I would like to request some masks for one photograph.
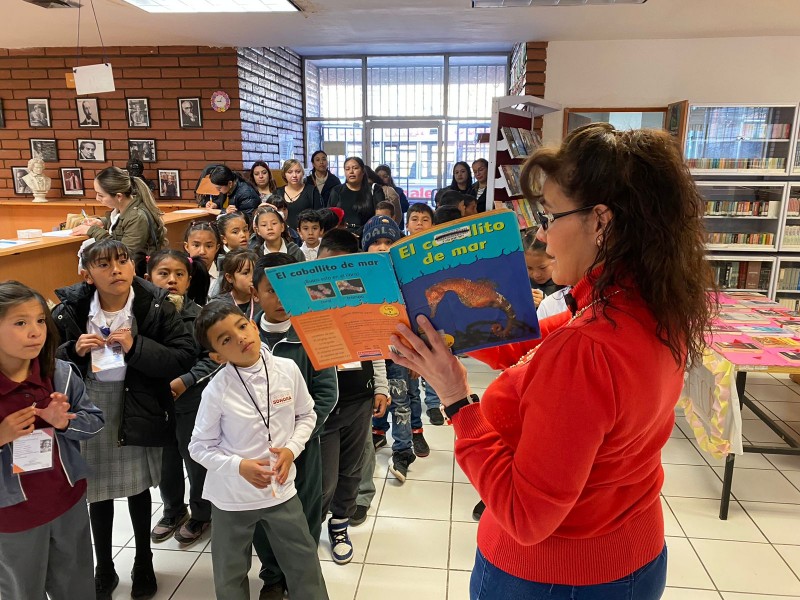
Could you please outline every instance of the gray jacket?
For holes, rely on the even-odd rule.
[[[56,430],[57,438],[57,445],[60,461],[70,485],[74,486],[77,481],[88,477],[89,469],[80,452],[79,441],[91,438],[104,428],[104,417],[102,411],[92,404],[87,394],[81,374],[73,364],[57,359],[53,379],[54,391],[64,392],[69,380],[68,396],[70,404],[70,411],[76,415],[64,431]],[[19,475],[12,473],[12,442],[0,447],[0,508],[14,505],[27,500]]]

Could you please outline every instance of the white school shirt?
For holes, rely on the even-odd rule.
[[[113,318],[109,320],[107,315],[112,315],[101,309],[99,294],[96,290],[90,303],[87,327],[87,333],[93,333],[105,338],[101,328],[107,327],[113,332],[120,328],[131,328],[133,321],[132,305],[134,298],[134,291],[131,287],[126,303],[123,309],[114,314]],[[124,364],[120,367],[93,372],[95,377],[99,381],[105,382],[124,381],[128,365]],[[121,351],[121,347],[117,346],[117,350]]]
[[[281,245],[280,249],[275,252],[286,253],[287,253],[287,247],[285,241],[286,240],[281,239]],[[266,255],[272,252],[269,248],[268,248],[266,240],[262,246],[264,256],[265,255]]]
[[[568,310],[564,297],[571,289],[571,287],[567,286],[546,297],[541,301],[537,310],[537,318],[540,320],[560,313]]]
[[[307,261],[316,260],[318,255],[319,248],[319,244],[314,248],[309,248],[305,242],[301,245],[300,249],[303,253]]]
[[[208,273],[210,282],[209,284],[208,301],[209,301],[215,296],[219,294],[219,288],[221,284],[219,272],[216,265],[216,261],[214,261],[210,269],[208,269]]]
[[[262,342],[261,357],[254,366],[237,368],[247,387],[246,392],[233,364],[226,364],[213,378],[203,392],[189,447],[191,457],[207,469],[203,496],[221,510],[234,511],[254,510],[279,505],[297,494],[295,488],[296,466],[292,464],[281,497],[274,497],[271,488],[257,489],[238,473],[242,459],[269,459],[271,455],[269,447],[288,447],[297,459],[314,429],[316,421],[313,402],[298,366],[292,360],[273,356]],[[270,445],[264,420],[268,418],[271,441]],[[264,371],[264,362],[267,368],[268,378]],[[253,404],[254,399],[261,413]]]

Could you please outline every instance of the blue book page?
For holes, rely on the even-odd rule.
[[[401,240],[391,247],[390,254],[411,321],[415,323],[416,315],[423,314],[430,319],[456,354],[540,337],[540,331],[523,252],[517,217],[513,211],[494,210],[457,220]]]

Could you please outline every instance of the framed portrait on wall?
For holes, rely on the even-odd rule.
[[[201,106],[199,98],[180,98],[178,101],[179,114],[181,127],[186,128],[202,128]]]
[[[0,101],[0,129],[5,128],[5,122],[3,108],[3,102],[1,98]]]
[[[156,151],[155,140],[137,139],[138,140],[130,139],[128,141],[130,158],[137,158],[143,162],[156,162]]]
[[[49,107],[49,100],[46,98],[42,98],[38,99],[26,99],[29,125],[32,128],[51,128],[51,119]]]
[[[150,127],[149,102],[148,98],[129,98],[126,100],[127,104],[127,108],[128,124],[129,128],[146,128]]]
[[[30,139],[31,157],[38,156],[42,158],[45,162],[58,162],[58,157],[57,144],[55,139]]]
[[[685,140],[687,126],[688,112],[688,100],[676,102],[668,105],[665,115],[664,124],[664,129],[676,138],[682,151]]]
[[[84,196],[84,184],[82,176],[82,170],[79,168],[60,168],[63,192],[65,195]]]
[[[103,140],[85,139],[77,139],[78,161],[95,162],[105,162],[105,146]]]
[[[96,98],[84,98],[82,99],[78,99],[76,105],[79,125],[81,128],[100,127],[100,119],[98,101]]]
[[[23,178],[29,173],[28,169],[25,167],[12,167],[12,176],[14,184],[14,193],[21,195],[32,195],[33,193]]]
[[[179,174],[178,170],[158,170],[159,186],[159,197],[162,199],[175,199],[180,198],[181,191]]]

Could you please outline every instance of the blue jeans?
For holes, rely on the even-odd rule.
[[[478,549],[476,559],[470,582],[470,600],[477,600],[611,600],[658,600],[665,590],[667,565],[667,549],[666,544],[659,556],[649,563],[630,574],[615,581],[603,584],[580,586],[545,584],[525,580],[506,573],[488,562]]]
[[[391,398],[391,404],[387,413],[391,412],[393,420],[392,429],[392,436],[394,441],[392,447],[393,452],[412,452],[411,408],[408,390],[408,370],[404,367],[387,361],[386,366]],[[380,418],[373,417],[373,428],[385,432],[389,429],[388,420],[386,416]]]
[[[422,409],[422,402],[420,398],[420,381],[423,381],[425,389],[425,399],[426,409],[436,409],[438,412],[440,405],[440,401],[438,396],[429,383],[421,378],[410,379],[408,387],[409,391],[411,410],[411,423],[412,429],[420,429],[424,426],[421,419]]]

